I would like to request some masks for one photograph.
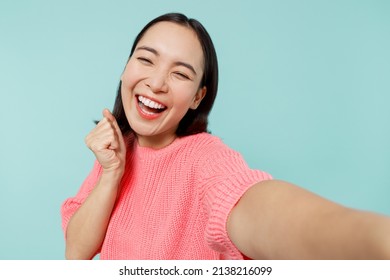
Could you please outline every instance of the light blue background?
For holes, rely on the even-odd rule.
[[[178,11],[198,19],[206,26],[214,40],[220,62],[220,84],[219,95],[210,118],[210,129],[233,148],[241,152],[250,166],[270,172],[274,177],[295,183],[333,200],[352,207],[390,214],[390,12],[390,1],[347,1],[343,0],[323,1],[124,1],[25,1],[1,0],[0,5],[0,92],[1,96],[0,125],[0,259],[63,259],[64,245],[59,211],[62,201],[76,192],[92,166],[94,155],[84,146],[84,137],[94,126],[92,121],[99,118],[104,107],[112,108],[117,85],[135,36],[148,21],[165,12]]]

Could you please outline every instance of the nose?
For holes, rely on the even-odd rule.
[[[157,70],[153,71],[147,79],[146,81],[146,85],[155,93],[165,93],[168,91],[167,76],[166,72],[165,71],[156,69]]]

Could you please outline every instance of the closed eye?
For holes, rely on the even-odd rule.
[[[146,65],[153,64],[151,60],[147,58],[143,57],[137,57],[137,61],[138,59],[141,63]]]
[[[187,75],[183,73],[179,72],[175,72],[174,74],[180,78],[182,79],[189,80],[190,80],[190,77]]]

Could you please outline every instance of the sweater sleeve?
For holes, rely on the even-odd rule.
[[[208,155],[203,163],[202,173],[200,177],[202,188],[201,201],[207,221],[205,234],[205,238],[209,246],[214,250],[220,253],[222,259],[244,259],[244,257],[231,241],[228,235],[226,226],[228,215],[245,192],[252,186],[260,181],[273,179],[270,175],[259,170],[250,169],[242,157],[239,153],[222,144],[221,148],[219,147]]]
[[[73,215],[79,208],[91,192],[95,186],[101,174],[102,170],[101,166],[96,160],[92,170],[84,181],[79,190],[76,196],[68,198],[62,203],[61,208],[62,228],[66,237],[66,232],[67,226],[70,220]]]

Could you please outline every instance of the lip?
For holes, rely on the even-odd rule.
[[[138,112],[141,117],[148,120],[153,120],[161,116],[164,111],[160,112],[162,113],[157,113],[149,114],[143,111],[139,104],[138,96],[142,96],[149,99],[166,107],[168,107],[167,106],[153,98],[147,97],[149,96],[139,95],[135,95],[135,104]]]

